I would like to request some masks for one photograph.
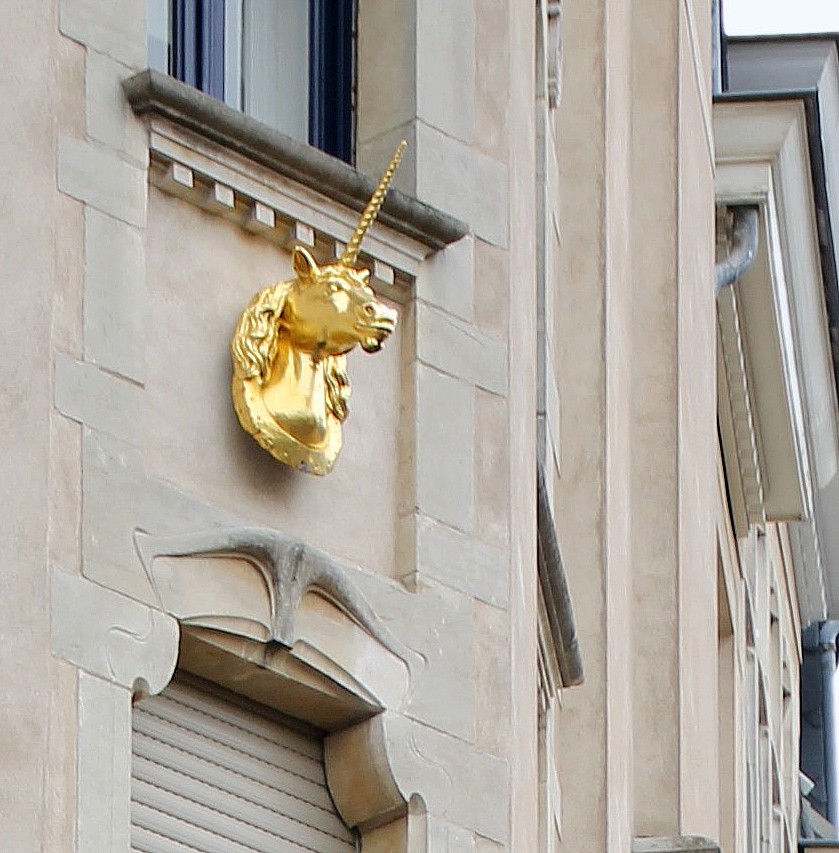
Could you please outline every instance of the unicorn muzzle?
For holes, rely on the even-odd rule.
[[[366,352],[378,352],[382,347],[383,340],[396,328],[396,321],[399,315],[394,310],[379,302],[372,301],[365,303],[361,310],[361,317],[356,326],[359,333],[361,348]]]
[[[358,323],[357,327],[360,333],[360,346],[368,353],[376,352],[381,349],[382,343],[395,329],[398,316],[396,311],[376,301],[372,301],[365,304],[362,309],[363,319]]]

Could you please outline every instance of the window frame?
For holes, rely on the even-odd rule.
[[[350,163],[354,162],[355,114],[356,44],[357,2],[353,0],[310,0],[310,25],[309,144]]]
[[[309,47],[308,144],[350,164],[355,162],[355,130],[357,0],[309,0]],[[241,76],[227,67],[229,56],[240,67],[242,58],[241,43],[237,50],[233,39],[228,37],[236,9],[241,13],[242,0],[168,0],[170,27],[169,75],[237,108],[242,109]],[[238,38],[242,40],[240,23]]]

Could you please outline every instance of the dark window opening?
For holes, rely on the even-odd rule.
[[[285,133],[350,163],[354,157],[355,0],[168,0],[149,0],[150,40],[150,64]],[[168,21],[168,33],[152,29],[151,21]],[[160,50],[168,40],[168,51]]]

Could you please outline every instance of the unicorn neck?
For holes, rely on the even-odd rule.
[[[290,345],[287,339],[281,339],[270,378],[264,390],[264,399],[267,408],[277,422],[291,437],[305,445],[315,447],[325,442],[329,428],[329,416],[326,404],[326,393],[323,360],[316,361],[312,355],[297,349]]]

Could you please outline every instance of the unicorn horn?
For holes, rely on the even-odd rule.
[[[353,267],[357,260],[361,243],[367,231],[375,219],[383,202],[394,174],[401,160],[407,145],[404,139],[399,145],[388,168],[384,174],[376,190],[370,199],[364,211],[358,226],[341,258],[339,263],[344,266]]]

